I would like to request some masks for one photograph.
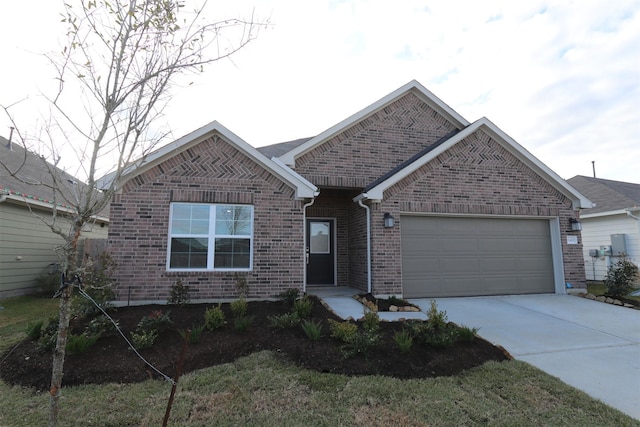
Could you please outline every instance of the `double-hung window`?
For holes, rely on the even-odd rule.
[[[188,271],[205,270],[211,271],[216,270],[246,271],[251,269],[252,261],[253,207],[249,205],[235,205],[188,203],[171,203],[170,210],[169,241],[168,248],[167,264],[168,270]]]

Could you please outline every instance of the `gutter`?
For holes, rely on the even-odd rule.
[[[367,293],[372,293],[371,268],[371,216],[369,207],[363,203],[363,200],[368,199],[367,193],[362,193],[362,194],[353,199],[353,201],[357,202],[360,206],[364,208],[366,212],[366,216],[367,246]]]
[[[640,217],[632,214],[633,211],[635,211],[631,209],[633,208],[631,208],[624,209],[627,215],[633,218],[637,221],[639,221],[640,219]]]
[[[307,270],[308,258],[309,254],[307,250],[308,246],[307,238],[306,221],[306,209],[314,204],[316,198],[312,198],[311,201],[303,205],[303,266],[303,294],[306,294],[307,278]]]

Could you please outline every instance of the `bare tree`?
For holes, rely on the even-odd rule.
[[[50,145],[54,166],[59,159],[62,147],[72,147],[78,158],[78,175],[86,179],[86,184],[77,188],[71,197],[67,191],[53,191],[59,197],[66,197],[65,204],[72,207],[69,226],[65,229],[54,219],[60,212],[53,211],[54,221],[48,221],[52,231],[64,239],[63,271],[68,285],[61,290],[57,341],[54,353],[50,392],[49,426],[57,425],[66,344],[71,312],[73,281],[79,267],[77,263],[78,241],[86,224],[109,204],[121,176],[135,158],[138,162],[168,135],[157,123],[171,95],[171,87],[179,76],[189,72],[202,73],[204,65],[230,56],[256,38],[257,32],[267,22],[257,22],[252,15],[249,19],[228,19],[212,22],[203,19],[204,4],[188,11],[181,0],[78,0],[65,2],[62,22],[66,27],[66,44],[59,53],[47,55],[56,73],[57,89],[52,96],[45,96],[51,109],[40,140]],[[110,172],[109,188],[98,188],[98,176]],[[52,188],[57,190],[68,184],[54,176]],[[2,107],[17,127],[9,107]],[[55,166],[50,172],[55,175]]]

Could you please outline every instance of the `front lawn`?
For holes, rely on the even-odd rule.
[[[303,368],[286,361],[274,350],[255,352],[231,362],[193,371],[180,379],[171,416],[171,425],[187,426],[238,425],[292,426],[311,425],[315,426],[462,425],[567,425],[630,426],[638,424],[634,420],[522,362],[515,361],[489,362],[454,376],[416,379],[400,379],[384,376],[355,376],[319,372]],[[156,426],[161,425],[171,388],[170,384],[161,380],[153,379],[131,384],[110,383],[99,385],[84,385],[63,388],[61,402],[60,424],[71,426],[121,426],[125,425]],[[49,393],[0,383],[0,426],[46,425]],[[0,311],[0,341],[6,350],[7,338],[14,344],[25,337],[18,329],[39,318],[46,319],[57,307],[50,300],[27,301],[2,300],[5,310]],[[41,307],[35,310],[22,310],[17,307]],[[89,358],[85,365],[93,364]]]

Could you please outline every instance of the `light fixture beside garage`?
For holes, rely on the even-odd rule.
[[[581,231],[582,229],[582,222],[574,218],[570,218],[569,221],[571,228],[569,231]]]
[[[390,213],[386,212],[385,214],[384,212],[384,227],[387,228],[393,228],[395,223],[395,219]]]

